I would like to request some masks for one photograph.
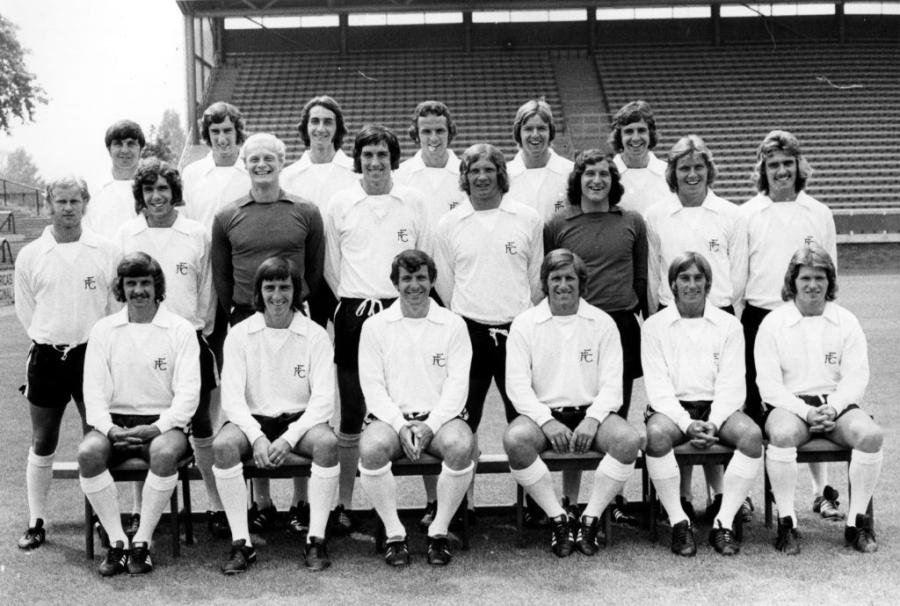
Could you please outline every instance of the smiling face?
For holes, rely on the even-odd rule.
[[[469,166],[466,177],[468,181],[470,199],[473,205],[477,208],[487,205],[489,206],[499,202],[502,194],[498,178],[498,170],[494,163],[488,158],[481,158]]]
[[[679,272],[674,281],[670,286],[678,309],[683,317],[698,317],[702,314],[706,297],[711,286],[707,280],[705,274],[694,264]]]
[[[796,158],[779,150],[773,150],[767,154],[764,163],[764,168],[768,185],[768,195],[774,202],[795,200],[797,195],[796,184],[798,167]]]
[[[612,183],[612,178],[608,161],[602,160],[599,162],[585,165],[585,170],[581,177],[581,187],[582,205],[586,202],[595,205],[608,201],[609,194]]]
[[[622,152],[623,159],[629,167],[644,167],[647,165],[649,158],[648,154],[650,149],[650,130],[648,125],[643,119],[638,121],[629,123],[621,128]]]
[[[237,143],[237,131],[235,126],[230,117],[226,116],[222,122],[216,123],[210,123],[208,131],[214,161],[217,166],[225,166],[234,164],[239,152],[239,147]]]
[[[81,192],[78,187],[71,186],[69,187],[57,187],[53,189],[52,196],[50,203],[50,210],[52,217],[52,223],[56,229],[72,229],[80,226],[86,207],[86,203],[83,200]]]
[[[417,128],[420,147],[425,158],[426,165],[439,164],[446,161],[449,142],[449,132],[446,116],[425,115],[417,118]]]
[[[309,118],[307,125],[307,131],[310,141],[310,147],[326,150],[333,150],[335,134],[337,130],[337,122],[335,113],[331,110],[321,105],[316,105],[310,109]]]
[[[550,126],[539,114],[535,114],[526,120],[522,125],[520,133],[521,147],[523,153],[536,160],[540,160],[545,162],[549,151],[550,141]]]
[[[677,159],[675,171],[677,194],[683,204],[693,206],[701,204],[707,195],[708,167],[702,154],[695,152]]]
[[[416,309],[428,304],[429,298],[433,283],[429,277],[427,265],[422,264],[415,272],[410,272],[401,265],[398,269],[398,280],[396,286],[399,292],[403,307]]]
[[[382,194],[390,192],[391,182],[391,162],[390,151],[387,143],[383,141],[377,143],[363,146],[360,155],[360,164],[365,188],[367,192],[373,194],[377,193]]]
[[[795,284],[796,293],[795,298],[795,303],[803,315],[820,315],[824,310],[828,285],[828,279],[826,271],[821,268],[804,265],[799,268]]]
[[[273,143],[264,140],[253,143],[250,147],[245,149],[245,166],[249,174],[253,186],[278,186],[280,172],[283,165],[283,158],[279,156],[279,151]]]
[[[572,315],[578,310],[580,291],[580,282],[574,265],[567,265],[551,271],[547,276],[547,282],[546,286],[549,305],[553,315]]]
[[[173,193],[167,180],[161,175],[151,184],[146,183],[142,184],[142,193],[145,205],[143,212],[150,226],[169,226],[175,220],[176,212],[173,203]]]
[[[129,318],[141,317],[146,317],[146,314],[151,311],[155,313],[158,303],[156,299],[154,280],[152,276],[146,275],[147,276],[127,277],[122,277],[122,289],[128,308]]]
[[[279,318],[292,313],[291,305],[292,305],[294,291],[292,281],[288,278],[280,279],[263,280],[260,286],[260,290],[265,309],[265,315],[269,318]]]
[[[113,168],[115,171],[132,172],[136,169],[140,158],[141,146],[138,140],[134,138],[127,138],[123,139],[116,139],[111,142],[108,149],[109,154],[113,162]]]

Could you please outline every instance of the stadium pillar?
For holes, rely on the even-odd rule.
[[[463,19],[464,41],[464,49],[466,53],[470,53],[472,50],[472,11],[463,11]]]
[[[348,35],[348,14],[342,11],[339,15],[339,34],[340,54],[343,56],[347,54],[348,50],[348,43],[347,39]]]
[[[843,1],[837,1],[835,4],[835,25],[837,32],[838,41],[842,44],[846,42],[846,32],[845,7]]]
[[[587,16],[587,25],[588,55],[593,56],[596,45],[596,9],[590,6],[586,8]]]
[[[193,127],[197,122],[197,97],[196,93],[197,89],[196,74],[196,52],[194,36],[194,19],[192,14],[184,14],[185,40],[185,51],[187,86],[187,112],[186,116],[188,129],[192,139],[190,143],[195,144],[199,143],[198,130]]]
[[[712,44],[715,48],[721,46],[721,5],[718,3],[713,3],[710,8]]]

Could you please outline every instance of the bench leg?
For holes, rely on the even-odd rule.
[[[649,476],[645,464],[643,464],[641,468],[642,492],[642,526],[645,530],[649,529],[651,524],[649,492],[650,485]]]
[[[524,547],[525,543],[524,532],[524,489],[517,482],[516,491],[517,496],[516,505],[516,518],[517,540],[517,547]]]
[[[85,497],[85,548],[87,560],[93,560],[94,556],[94,538],[93,509],[89,500]]]
[[[612,545],[612,524],[611,507],[607,506],[604,510],[602,514],[602,518],[605,536],[606,536],[606,546],[608,547]]]
[[[771,485],[767,471],[764,470],[764,512],[765,528],[772,528],[773,518],[773,502],[774,498],[772,494]]]
[[[190,480],[189,473],[186,469],[182,474],[182,487],[184,507],[185,517],[185,543],[189,545],[195,544],[194,543],[192,513],[190,490]]]
[[[654,484],[651,481],[649,492],[649,505],[650,527],[650,538],[651,542],[656,543],[658,540],[658,528],[659,506]]]
[[[462,550],[468,550],[470,546],[470,517],[468,513],[468,508],[467,495],[464,495],[463,499],[460,505],[460,510],[463,516],[462,543]]]
[[[170,500],[170,509],[172,540],[172,549],[173,557],[180,557],[180,525],[178,511],[178,495],[177,490],[173,490]]]

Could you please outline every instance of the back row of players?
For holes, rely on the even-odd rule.
[[[630,475],[642,439],[626,420],[633,379],[647,373],[647,465],[673,526],[673,551],[688,556],[697,551],[671,447],[689,439],[701,447],[720,440],[739,449],[722,478],[713,478],[717,510],[709,542],[722,554],[738,553],[740,531],[732,526],[762,460],[762,425],[769,439],[767,463],[779,511],[778,550],[800,551],[793,504],[797,447],[818,432],[853,450],[847,542],[862,551],[875,550],[874,533],[864,511],[881,466],[881,431],[857,406],[868,379],[865,340],[854,317],[835,304],[835,233],[830,211],[803,191],[810,170],[793,135],[775,130],[761,143],[757,161],[758,196],[738,208],[711,192],[716,165],[701,138],[691,135],[678,140],[664,163],[651,153],[658,135],[647,103],[630,102],[614,116],[611,140],[617,156],[590,149],[569,163],[549,148],[555,131],[549,105],[531,100],[517,111],[513,134],[521,150],[508,166],[500,150],[484,143],[470,147],[459,161],[448,147],[456,130],[446,105],[427,101],[416,108],[409,133],[422,149],[399,167],[399,141],[387,128],[368,124],[355,136],[352,161],[339,149],[346,130],[339,104],[326,96],[308,101],[297,125],[308,151],[284,171],[285,145],[271,134],[244,135],[243,117],[234,106],[217,102],[204,113],[200,127],[211,154],[179,173],[156,159],[137,164],[144,137],[136,123],[119,122],[106,133],[115,179],[90,200],[85,183],[74,176],[54,181],[48,191],[54,223],[16,262],[16,307],[33,343],[26,385],[34,433],[26,473],[31,520],[20,547],[35,548],[44,542],[43,517],[62,412],[71,396],[84,414],[87,435],[79,451],[82,484],[112,542],[101,573],[150,571],[149,539],[176,482],[175,464],[187,450],[186,427],[211,501],[210,529],[233,534],[225,573],[242,572],[256,557],[249,530],[265,530],[276,513],[263,483],[248,518],[241,459],[277,467],[292,449],[313,458],[310,485],[296,484],[291,526],[307,533],[306,566],[326,568],[325,528],[329,510],[335,531],[353,528],[349,509],[356,472],[387,528],[387,563],[400,566],[410,560],[389,467],[394,458],[429,451],[445,460],[437,483],[427,482],[428,562],[448,563],[447,525],[471,482],[478,424],[491,379],[496,380],[510,424],[503,439],[513,474],[552,521],[553,553],[594,553],[602,542],[596,519]],[[586,510],[577,512],[578,478],[567,478],[561,506],[538,453],[549,446],[558,451],[605,451]],[[151,459],[131,544],[121,525],[109,464],[133,452]],[[221,394],[227,423],[214,439],[209,411],[218,351],[228,323]],[[836,495],[817,471],[816,510],[837,518]],[[303,301],[319,326],[333,318],[338,411],[327,334],[299,313]],[[127,307],[93,326],[113,308],[112,294]],[[656,312],[644,325],[644,347],[636,315]],[[334,411],[339,420],[333,433],[326,424]],[[445,308],[431,303],[432,285]],[[733,314],[742,309],[743,334]]]

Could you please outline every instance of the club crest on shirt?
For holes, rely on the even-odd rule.
[[[804,239],[804,243],[808,246],[812,244],[816,241],[814,236],[810,235],[807,235]]]
[[[442,368],[446,367],[447,359],[446,353],[441,352],[437,352],[432,357],[432,365],[437,366]]]
[[[708,241],[708,248],[710,252],[715,253],[720,252],[721,248],[719,240],[717,238],[713,238]]]
[[[305,379],[308,373],[305,364],[296,364],[293,369],[293,376],[301,379]]]
[[[514,255],[517,254],[517,246],[516,242],[512,241],[505,242],[505,252],[510,255]]]
[[[92,276],[86,276],[84,279],[84,290],[97,290],[97,284],[96,277]]]
[[[720,366],[720,356],[719,352],[713,352],[712,356],[713,360],[713,365],[716,371],[718,371]]]
[[[455,200],[448,202],[449,210],[452,210],[459,206],[460,202]]]
[[[175,269],[177,274],[182,275],[188,275],[189,263],[181,261],[177,263]]]
[[[828,365],[834,365],[838,364],[838,352],[826,352],[824,356],[824,363]]]
[[[557,212],[565,208],[565,201],[561,199],[559,199],[555,202],[554,207],[554,212]]]
[[[404,243],[409,242],[409,230],[406,228],[400,228],[397,233],[398,241]]]
[[[594,363],[594,354],[591,348],[585,348],[579,352],[579,361],[585,363]]]
[[[159,371],[164,372],[168,370],[168,364],[166,356],[162,356],[154,359],[153,364],[153,369]]]

